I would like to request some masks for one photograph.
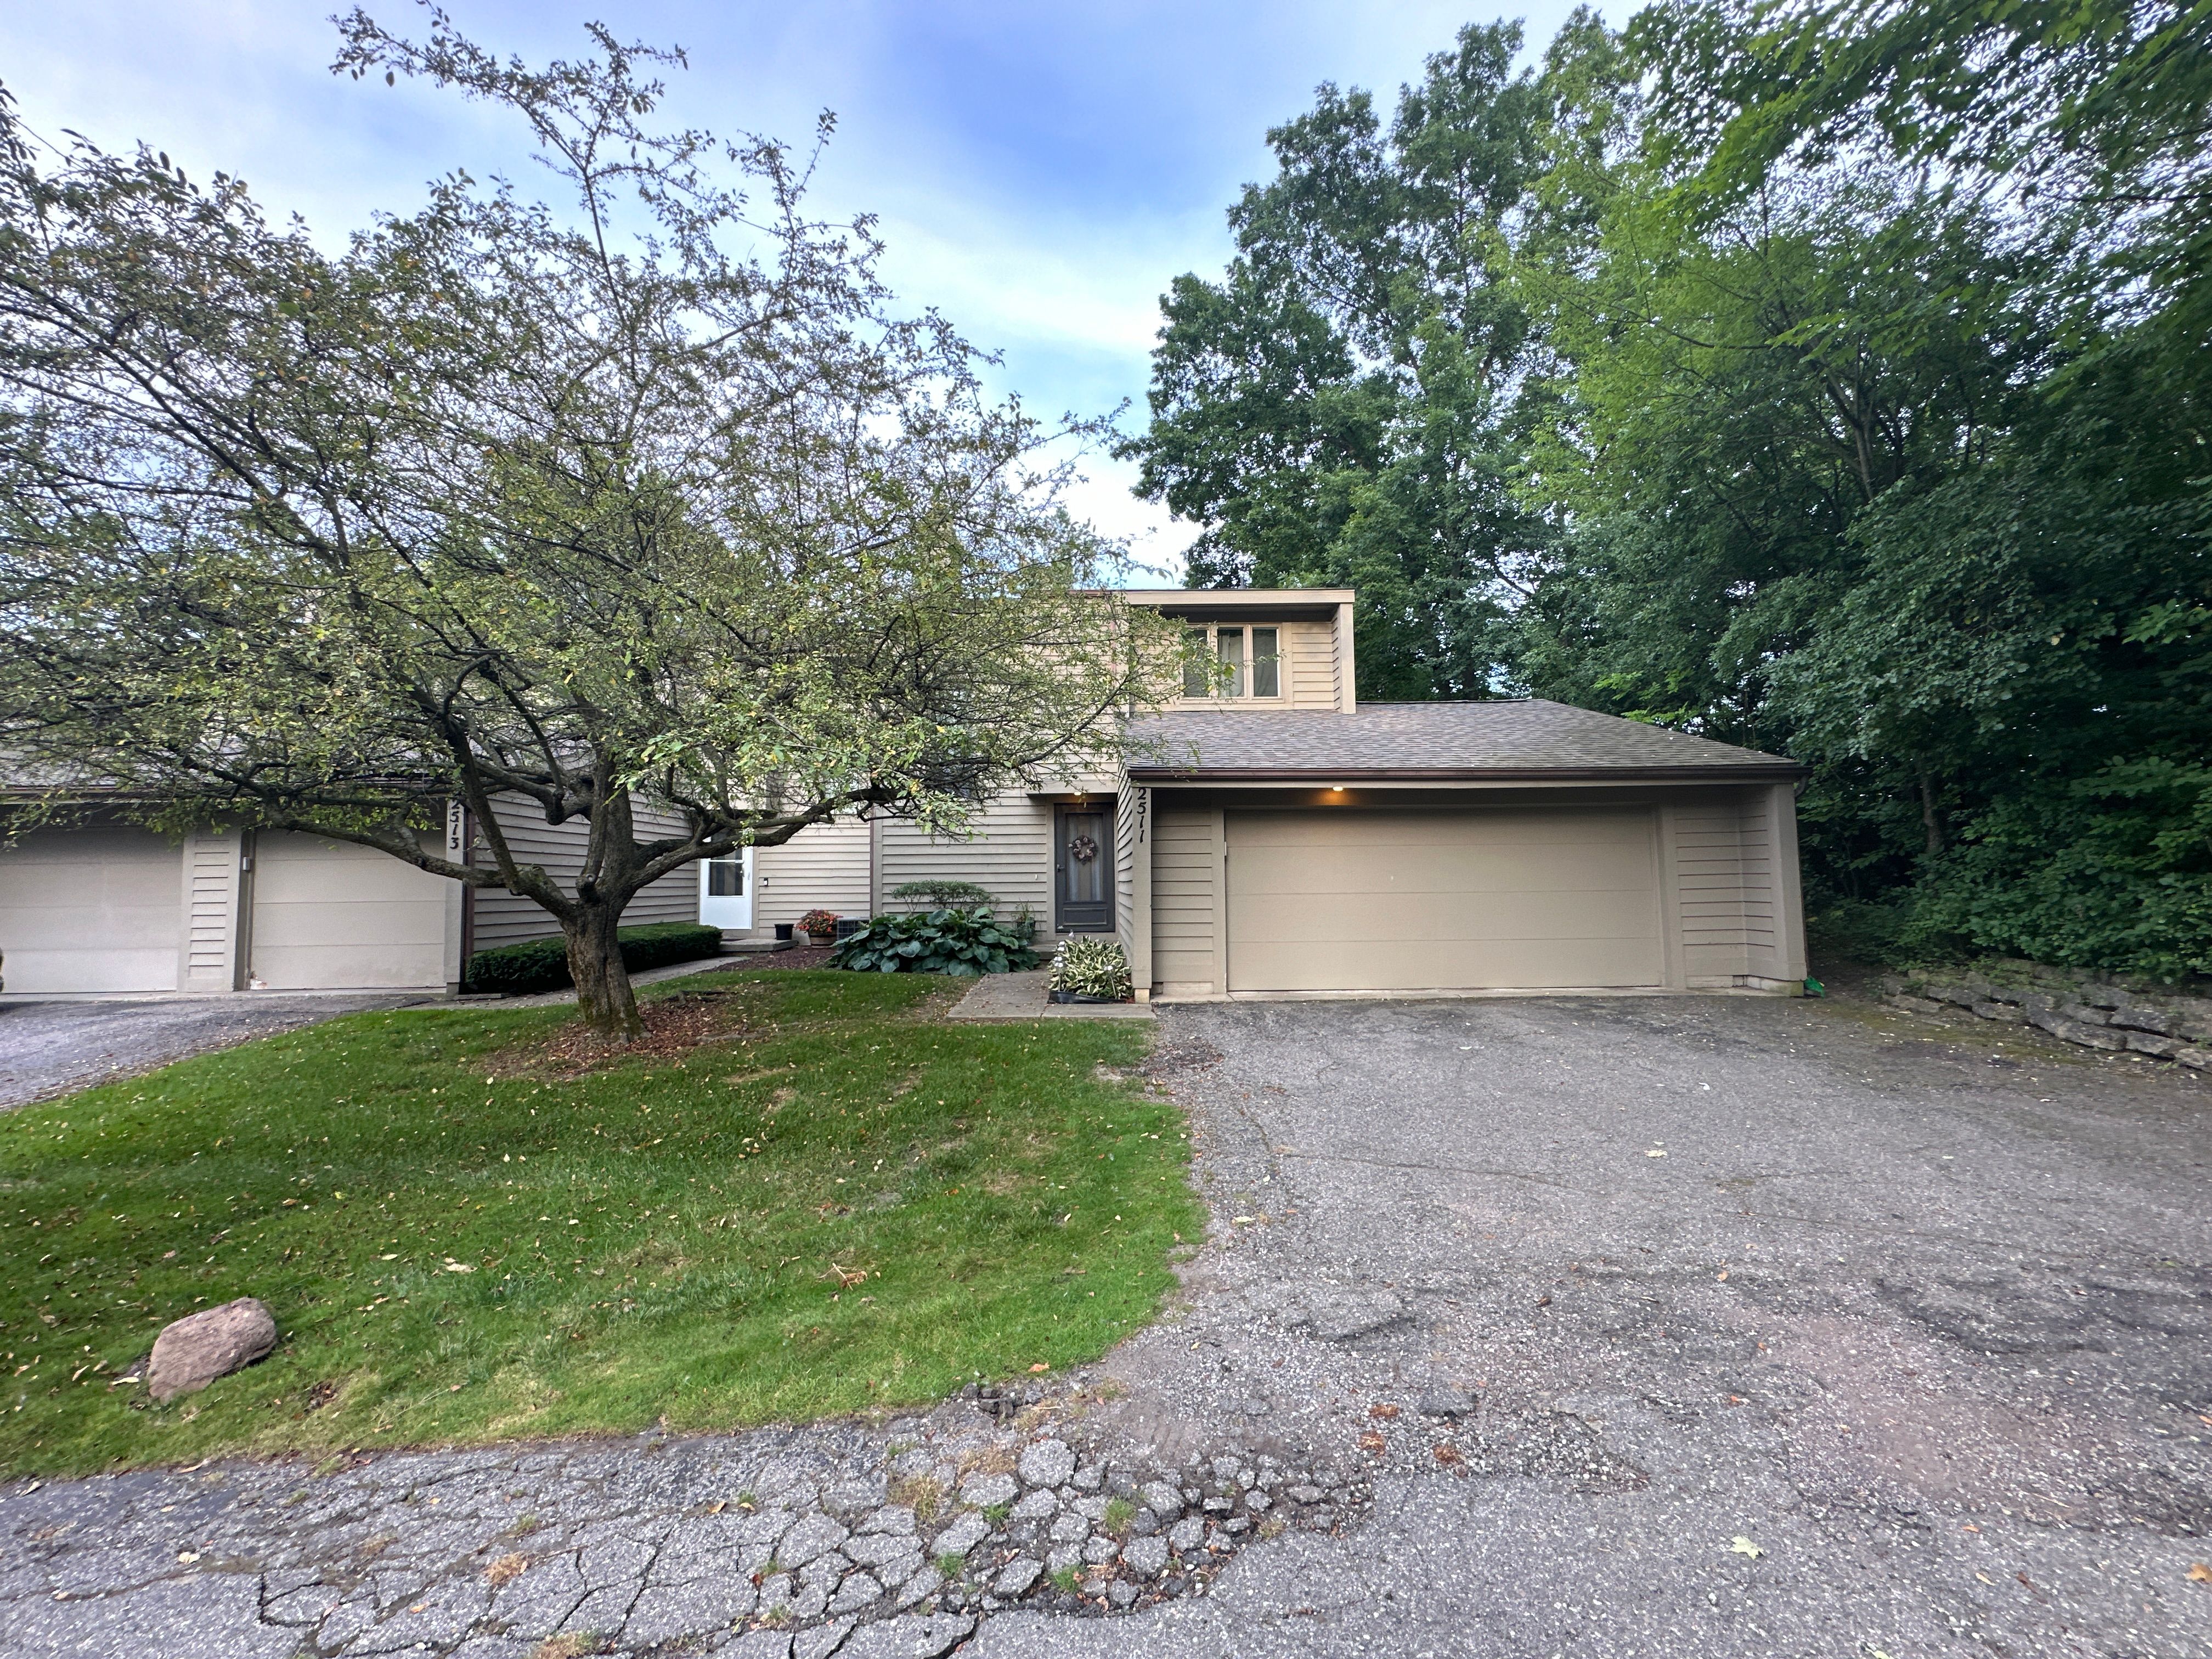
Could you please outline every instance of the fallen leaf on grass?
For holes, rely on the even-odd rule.
[[[1029,1369],[1032,1374],[1048,1372],[1051,1367],[1046,1363],[1037,1363],[1031,1365]]]

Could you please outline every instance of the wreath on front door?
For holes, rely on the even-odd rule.
[[[1068,843],[1069,854],[1079,863],[1089,863],[1098,856],[1100,849],[1097,841],[1088,835],[1077,835]]]

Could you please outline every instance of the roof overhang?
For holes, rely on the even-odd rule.
[[[1164,617],[1188,622],[1316,621],[1333,619],[1341,607],[1353,602],[1352,589],[1221,589],[1125,590],[1123,596],[1128,603],[1157,610]]]
[[[1646,768],[1412,769],[1260,770],[1250,769],[1182,769],[1133,764],[1127,769],[1130,781],[1148,786],[1200,786],[1211,787],[1279,787],[1286,785],[1324,788],[1340,784],[1357,784],[1364,787],[1506,787],[1715,784],[1795,781],[1808,769],[1796,764]]]

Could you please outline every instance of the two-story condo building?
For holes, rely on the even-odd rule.
[[[855,917],[927,905],[895,890],[927,879],[970,882],[1038,918],[1041,942],[1081,933],[1119,936],[1140,995],[1159,1000],[1490,991],[1794,989],[1805,975],[1792,787],[1801,769],[1786,760],[1560,704],[1530,701],[1363,705],[1356,697],[1352,592],[1342,590],[1170,590],[1126,595],[1179,621],[1220,670],[1192,672],[1179,700],[1130,722],[1119,773],[1000,793],[982,804],[968,838],[931,837],[900,819],[848,819],[658,882],[631,905],[629,922],[701,919],[736,939],[761,939],[817,907]],[[533,903],[501,892],[470,891],[376,853],[307,836],[210,828],[179,841],[119,822],[32,832],[0,851],[0,942],[12,994],[221,994],[266,989],[456,988],[469,951],[558,931]],[[510,840],[558,875],[579,866],[584,826],[551,826],[520,799],[496,803]],[[463,855],[476,828],[456,811],[446,850]],[[676,823],[641,804],[641,824]]]
[[[857,915],[927,904],[891,896],[898,885],[932,878],[969,880],[1039,917],[1041,936],[1113,933],[1126,945],[1139,994],[1164,1000],[1490,991],[1796,989],[1806,975],[1792,786],[1802,769],[1790,760],[1540,700],[1363,704],[1356,697],[1352,593],[1347,590],[1152,590],[1127,595],[1182,622],[1226,672],[1192,674],[1176,705],[1133,722],[1121,776],[994,798],[969,840],[933,839],[897,821],[850,822],[811,830],[720,878],[748,896],[739,924],[761,932],[817,906]]]

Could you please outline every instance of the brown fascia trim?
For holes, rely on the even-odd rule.
[[[1720,783],[1742,781],[1791,781],[1805,775],[1808,768],[1792,763],[1717,766],[1674,766],[1661,768],[1419,769],[1415,768],[1318,769],[1196,769],[1131,766],[1127,769],[1130,781],[1147,784],[1271,785],[1297,784],[1324,787],[1334,783]]]
[[[1354,593],[1350,589],[1274,588],[1269,589],[1123,590],[1122,597],[1130,604],[1158,611],[1164,617],[1189,622],[1334,621],[1342,605],[1352,602]]]

